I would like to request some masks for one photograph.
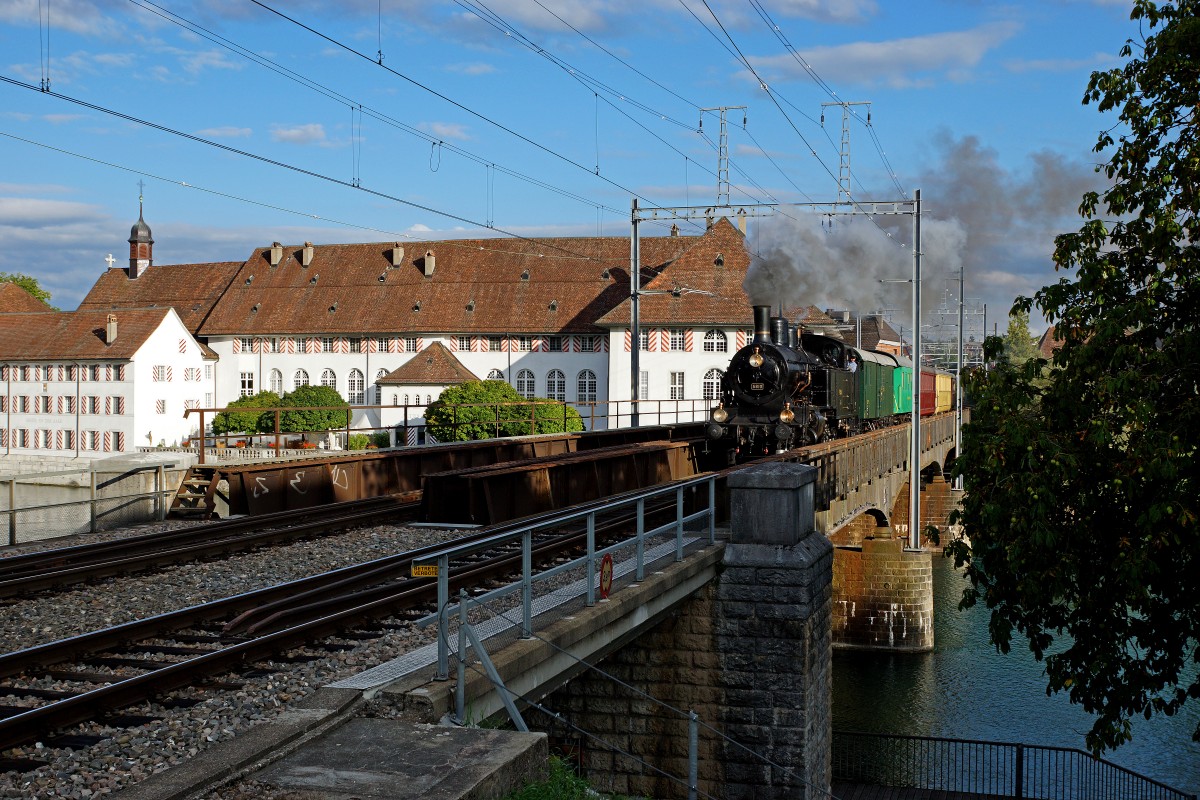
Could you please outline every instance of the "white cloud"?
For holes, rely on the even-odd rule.
[[[493,73],[497,70],[493,65],[485,63],[476,62],[474,63],[466,63],[447,65],[446,71],[467,75],[480,75]]]
[[[1020,25],[1014,22],[994,22],[968,30],[939,33],[880,42],[857,42],[835,46],[814,48],[800,53],[801,57],[821,75],[836,75],[841,84],[884,85],[899,88],[927,85],[937,78],[949,77],[957,81],[966,80],[988,52],[1011,38],[1018,32]],[[750,57],[751,61],[768,82],[808,79],[802,65],[789,54],[767,57]]]
[[[870,18],[877,10],[877,4],[872,0],[782,0],[778,5],[778,13],[783,16],[835,22],[854,22]]]
[[[229,60],[225,52],[213,49],[213,50],[202,51],[180,54],[180,61],[185,71],[191,75],[196,75],[209,69],[241,70],[243,64]]]
[[[322,144],[327,142],[324,126],[318,122],[288,127],[278,126],[271,126],[271,136],[273,141],[305,145],[312,144]]]
[[[252,129],[244,127],[226,126],[221,127],[208,128],[197,131],[196,134],[203,137],[215,139],[224,138],[240,138],[252,136]]]
[[[1089,71],[1110,68],[1120,63],[1120,58],[1108,53],[1096,53],[1087,58],[1065,59],[1011,59],[1004,63],[1005,68],[1014,73],[1041,72],[1069,72],[1083,70]]]
[[[434,122],[429,122],[425,123],[421,123],[418,128],[443,140],[451,139],[463,141],[468,140],[471,138],[467,133],[464,125],[456,123]]]
[[[52,124],[62,124],[76,121],[85,118],[85,115],[77,114],[49,114],[41,116],[41,119]]]
[[[110,13],[111,9],[102,8],[106,4],[82,0],[56,0],[51,7],[53,28],[78,34],[106,38],[121,35],[120,24]],[[40,15],[44,18],[44,5],[37,0],[0,0],[0,23],[37,27]]]
[[[21,197],[0,197],[0,229],[54,229],[83,222],[94,222],[105,218],[104,213],[94,206],[82,203]]]

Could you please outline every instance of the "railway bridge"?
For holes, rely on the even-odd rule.
[[[413,570],[439,577],[441,614],[424,621],[441,632],[429,650],[337,683],[334,688],[364,692],[429,722],[448,717],[471,724],[506,712],[520,728],[544,729],[558,746],[575,753],[588,774],[613,791],[661,798],[688,797],[689,786],[725,797],[823,797],[830,784],[831,652],[835,646],[919,651],[932,647],[932,552],[905,549],[908,438],[905,426],[778,456],[742,469],[679,481],[574,512],[589,532],[586,555],[535,576],[530,555],[538,536],[535,527],[503,534],[526,565],[521,581],[499,589],[461,584],[474,553],[504,541],[452,547],[423,559]],[[953,417],[929,420],[922,452],[923,491],[941,499],[923,520],[944,525],[949,492],[940,471],[954,452]],[[634,537],[604,545],[597,533],[624,508]],[[490,495],[459,476],[457,490]],[[530,484],[553,487],[552,474]],[[618,748],[593,746],[593,735]],[[490,488],[512,487],[511,476]]]

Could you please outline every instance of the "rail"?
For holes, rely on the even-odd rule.
[[[0,510],[7,517],[8,545],[15,545],[19,543],[18,518],[21,514],[83,506],[88,506],[87,525],[88,531],[94,533],[100,529],[103,519],[140,502],[153,502],[153,517],[160,521],[165,519],[170,497],[176,490],[166,485],[165,471],[178,468],[176,464],[159,464],[125,470],[111,479],[97,482],[97,469],[81,469],[11,475],[0,478],[0,484],[7,483],[7,507]],[[31,484],[49,479],[81,475],[89,475],[87,486],[89,497],[82,499],[17,506],[17,488],[20,481]],[[118,494],[99,494],[102,490],[144,472],[154,471],[154,488],[149,491]],[[47,527],[45,521],[38,521],[39,530],[44,532]],[[83,484],[65,488],[83,490]],[[100,505],[109,505],[108,510],[100,511]],[[128,520],[120,519],[117,524],[125,524]]]
[[[683,561],[685,526],[703,520],[707,521],[709,543],[715,541],[717,475],[707,475],[656,489],[631,494],[617,500],[589,506],[586,510],[566,514],[462,545],[445,549],[413,560],[412,576],[437,577],[439,613],[418,621],[422,627],[438,623],[438,678],[449,678],[449,620],[459,609],[450,603],[451,562],[500,547],[520,546],[522,566],[520,581],[473,597],[474,603],[483,603],[521,593],[521,636],[528,639],[532,634],[532,603],[534,582],[549,580],[563,573],[582,567],[586,570],[586,603],[589,607],[595,604],[598,564],[604,557],[629,546],[635,547],[636,581],[644,580],[646,540],[673,532],[675,543],[674,561]],[[535,532],[580,523],[586,523],[586,551],[584,555],[535,574],[533,570],[533,540]],[[636,532],[633,537],[601,548],[596,548],[595,531],[597,515],[626,509],[636,510]],[[671,496],[675,498],[673,519],[650,530],[646,530],[646,502]],[[684,512],[685,492],[695,495],[700,487],[707,487],[707,498],[703,506],[690,514]]]
[[[833,735],[832,768],[834,780],[873,785],[1037,800],[1196,800],[1196,796],[1176,789],[1078,749],[1024,744],[947,738],[835,731]]]

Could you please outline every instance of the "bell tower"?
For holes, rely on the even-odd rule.
[[[136,224],[131,228],[131,235],[128,241],[130,245],[128,277],[134,279],[140,276],[148,267],[152,266],[152,252],[154,241],[149,227],[143,219],[143,197],[139,192],[139,218]],[[139,180],[139,191],[144,186]]]

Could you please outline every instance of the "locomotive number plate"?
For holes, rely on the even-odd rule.
[[[765,388],[765,384],[761,382],[752,382],[750,386],[752,391],[763,391]]]

